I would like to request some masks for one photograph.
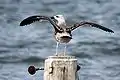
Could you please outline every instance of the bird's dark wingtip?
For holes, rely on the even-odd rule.
[[[114,31],[110,32],[113,33],[114,33]]]
[[[19,25],[22,26],[28,25],[30,23],[25,23],[27,22],[23,20]]]
[[[106,32],[114,33],[114,31],[110,29]]]
[[[24,26],[21,22],[19,25],[20,26]]]
[[[20,26],[23,26],[28,25],[36,21],[39,21],[40,19],[40,17],[38,16],[31,16],[27,18],[22,21],[21,20]]]

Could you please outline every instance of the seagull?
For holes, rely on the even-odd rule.
[[[31,16],[27,18],[22,21],[21,20],[20,26],[23,26],[28,25],[37,21],[41,21],[39,22],[44,21],[49,21],[52,25],[54,28],[54,37],[57,42],[56,49],[56,54],[54,55],[58,55],[57,50],[58,50],[58,46],[60,43],[64,43],[65,44],[64,51],[64,56],[66,52],[66,47],[67,43],[69,43],[72,38],[72,31],[78,28],[79,27],[83,27],[83,25],[88,25],[90,27],[95,27],[104,31],[113,33],[115,32],[110,29],[98,24],[92,22],[84,21],[77,23],[74,24],[70,26],[66,24],[66,20],[65,20],[64,16],[59,14],[60,15],[51,16],[53,17],[43,16],[38,15],[32,16]]]

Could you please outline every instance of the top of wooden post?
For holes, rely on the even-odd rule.
[[[75,56],[65,55],[60,55],[60,54],[56,56],[49,56],[45,61],[45,65],[44,76],[44,80],[76,80],[77,78],[76,79],[77,69],[77,58],[76,60]]]
[[[71,56],[67,55],[63,56],[65,55],[60,55],[56,56],[50,56],[46,59],[72,59],[70,60],[75,59],[76,59],[75,56]]]

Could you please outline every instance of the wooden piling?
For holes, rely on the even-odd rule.
[[[77,68],[77,59],[73,56],[50,56],[45,60],[44,75],[44,80],[76,80],[77,70],[76,72]]]

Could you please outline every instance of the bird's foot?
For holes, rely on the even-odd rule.
[[[58,56],[58,53],[56,53],[55,56]]]
[[[55,54],[55,56],[58,56],[58,54]]]

